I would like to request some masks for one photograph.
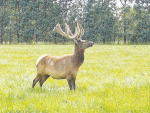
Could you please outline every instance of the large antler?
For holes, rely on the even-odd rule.
[[[56,32],[69,39],[77,39],[77,40],[81,39],[84,33],[84,29],[82,27],[77,20],[77,27],[75,27],[75,31],[74,36],[72,33],[70,29],[69,24],[68,26],[65,22],[65,32],[63,32],[63,30],[61,28],[59,23],[55,26],[57,27],[54,27],[53,31]]]

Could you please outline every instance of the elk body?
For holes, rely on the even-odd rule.
[[[50,76],[55,79],[67,79],[70,90],[74,89],[75,91],[75,82],[77,74],[79,70],[79,68],[82,64],[84,60],[84,53],[85,49],[94,45],[94,44],[92,41],[82,40],[82,37],[84,33],[84,30],[81,25],[77,21],[77,27],[75,28],[75,32],[73,35],[68,25],[66,23],[65,26],[66,26],[65,29],[67,31],[63,32],[59,24],[57,24],[55,28],[52,30],[58,33],[67,38],[72,39],[74,40],[75,46],[74,54],[65,55],[60,57],[56,57],[48,55],[44,55],[39,57],[36,64],[37,70],[37,75],[33,82],[32,88],[34,88],[35,84],[39,81],[40,85],[41,88],[43,84]]]

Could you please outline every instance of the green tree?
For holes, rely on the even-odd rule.
[[[86,40],[90,40],[95,41],[95,30],[94,25],[95,27],[95,23],[96,19],[95,21],[95,15],[96,13],[94,11],[94,7],[96,3],[96,1],[94,0],[88,0],[86,5],[84,9],[85,12],[84,13],[85,29],[84,27],[85,31],[85,34]]]
[[[1,41],[1,45],[3,43],[4,37],[5,35],[5,45],[6,43],[6,35],[5,32],[6,34],[7,25],[8,25],[10,20],[9,16],[9,12],[7,8],[8,8],[8,1],[6,0],[1,0],[0,3],[0,27]]]
[[[134,7],[135,13],[134,20],[136,23],[135,31],[134,32],[134,36],[137,37],[138,41],[143,43],[148,42],[150,41],[150,1],[148,0],[136,0],[135,3]]]
[[[133,0],[120,0],[120,2],[122,5],[122,10],[123,14],[122,18],[123,26],[123,34],[124,40],[124,44],[126,44],[127,39],[127,35],[126,30],[127,32],[127,25],[128,21],[127,23],[128,20],[126,19],[127,15],[126,13],[130,10],[128,9],[130,9],[129,4],[133,2]]]
[[[48,9],[48,16],[49,14],[48,19],[48,23],[47,23],[49,28],[48,31],[47,38],[48,40],[46,41],[53,42],[56,44],[59,42],[64,42],[64,44],[66,40],[59,35],[60,34],[55,33],[52,31],[53,29],[56,25],[58,23],[62,24],[63,22],[63,13],[62,15],[63,11],[62,8],[60,4],[60,2],[54,2],[52,0]]]
[[[86,9],[85,16],[85,23],[86,33],[86,37],[89,37],[87,38],[93,41],[99,42],[103,42],[101,43],[105,44],[105,42],[111,42],[115,33],[115,16],[113,15],[114,9],[115,4],[110,0],[104,1],[106,0],[101,0],[97,1],[89,0],[85,8]]]
[[[97,25],[96,27],[98,31],[99,32],[101,37],[102,37],[102,41],[105,45],[105,42],[112,42],[114,34],[113,36],[114,33],[115,35],[115,28],[114,30],[115,24],[115,19],[116,19],[113,12],[114,4],[112,4],[111,0],[106,0],[108,1],[102,1],[100,6],[98,6],[98,9],[99,13],[97,14],[98,16],[96,24]]]
[[[14,30],[15,34],[17,37],[17,42],[20,43],[20,38],[21,32],[20,34],[21,30],[20,32],[21,24],[21,14],[22,10],[21,5],[22,1],[16,0],[12,3],[14,4],[14,9],[15,11],[13,15],[14,17]]]

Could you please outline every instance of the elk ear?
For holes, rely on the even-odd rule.
[[[77,44],[77,40],[75,39],[73,40],[75,44]]]

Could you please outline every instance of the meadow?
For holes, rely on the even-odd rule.
[[[150,45],[95,45],[85,51],[85,59],[83,64],[81,67],[76,79],[76,91],[70,91],[68,85],[67,80],[57,80],[50,78],[44,83],[42,89],[40,89],[38,82],[33,90],[32,87],[31,89],[33,80],[36,75],[36,68],[35,64],[38,57],[44,54],[48,54],[56,56],[60,56],[66,54],[72,54],[74,51],[74,45],[0,45],[0,112],[3,113],[7,112],[18,113],[26,112],[47,113],[51,112],[58,113],[56,112],[65,113],[73,113],[77,112],[90,113],[94,112],[97,113],[107,113],[112,112],[121,113],[125,112],[129,113],[139,113],[150,112]]]

